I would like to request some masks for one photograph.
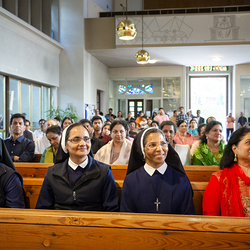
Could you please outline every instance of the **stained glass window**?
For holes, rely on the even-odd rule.
[[[133,94],[137,94],[135,95],[142,94],[146,94],[146,92],[145,92],[139,88],[135,88],[137,87],[133,88],[128,91],[127,90],[127,94],[130,94],[128,95]]]
[[[136,95],[140,95],[150,93],[148,94],[153,94],[153,85],[146,85],[148,86],[142,85],[138,85],[133,87],[132,85],[127,85],[127,87],[124,85],[119,85],[118,92],[119,94]]]
[[[226,71],[228,70],[228,66],[191,66],[190,68],[189,66],[189,71]]]
[[[121,94],[125,92],[126,91],[126,87],[123,85],[119,85],[119,94]]]
[[[149,93],[153,94],[153,85],[148,85],[145,87],[145,91]]]

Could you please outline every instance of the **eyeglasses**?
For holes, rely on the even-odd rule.
[[[144,147],[146,147],[151,150],[155,150],[159,145],[161,148],[166,148],[164,149],[168,148],[168,144],[170,143],[163,141],[159,143],[149,143],[149,144]]]
[[[82,140],[86,143],[90,143],[90,138],[88,137],[79,138],[81,137],[74,137],[76,138],[68,139],[68,141],[70,141],[74,144],[79,144]]]
[[[119,130],[113,130],[112,133],[115,134],[119,134],[117,133],[123,134],[126,132],[123,130],[117,131]]]

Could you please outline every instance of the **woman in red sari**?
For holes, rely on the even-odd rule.
[[[223,216],[250,217],[250,128],[243,127],[235,131],[232,135],[225,149],[224,154],[221,160],[220,165],[221,170],[214,173],[213,174],[205,191],[203,198],[203,215]]]

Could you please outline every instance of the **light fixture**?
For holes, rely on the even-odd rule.
[[[214,62],[218,62],[221,61],[222,58],[220,57],[212,57],[212,59]]]
[[[131,21],[127,19],[127,0],[126,1],[126,18],[125,20],[120,22],[117,27],[117,34],[119,38],[119,39],[124,40],[133,40],[136,36],[137,32],[136,25]]]
[[[143,7],[142,10],[142,50],[138,51],[135,56],[136,60],[137,63],[140,64],[147,64],[149,62],[150,58],[150,57],[149,53],[145,50],[143,48]],[[143,4],[143,1],[142,2]]]
[[[155,59],[150,59],[148,62],[151,64],[153,64],[157,62],[157,60]]]

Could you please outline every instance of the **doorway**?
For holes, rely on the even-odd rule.
[[[225,130],[226,117],[228,113],[228,76],[190,76],[189,79],[190,82],[189,87],[189,108],[191,108],[193,112],[193,115],[197,115],[196,114],[197,109],[201,110],[201,116],[206,119],[211,116],[215,117],[217,121],[221,122],[223,127],[223,134],[225,133],[226,129]]]
[[[144,109],[143,104],[143,99],[129,99],[128,102],[128,112],[131,112],[132,117],[136,118],[139,113],[139,112],[144,110],[143,107]]]

